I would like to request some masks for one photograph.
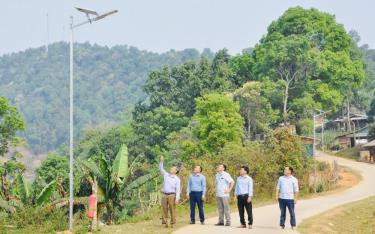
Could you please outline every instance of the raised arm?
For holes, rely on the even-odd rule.
[[[159,167],[160,171],[163,176],[164,176],[169,174],[165,171],[163,163],[164,163],[164,157],[162,156],[161,155],[160,160]]]

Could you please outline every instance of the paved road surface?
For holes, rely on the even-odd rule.
[[[318,157],[319,160],[331,162],[336,159],[340,165],[349,167],[361,173],[363,180],[357,185],[347,190],[334,194],[329,195],[306,200],[300,200],[296,206],[296,211],[297,225],[304,219],[318,214],[322,212],[340,205],[369,197],[375,195],[375,166],[368,164],[353,161],[332,156],[319,152]],[[183,227],[175,231],[174,234],[228,234],[247,233],[260,234],[291,233],[299,233],[296,231],[291,231],[289,224],[289,217],[287,217],[287,226],[285,230],[281,230],[278,226],[279,214],[279,210],[277,204],[273,204],[253,209],[254,219],[254,225],[252,230],[235,228],[239,225],[239,217],[237,212],[232,212],[232,227],[217,227],[213,225],[217,222],[217,217],[208,219],[206,221],[206,225],[203,226],[199,224],[191,225]],[[232,206],[230,210],[237,211],[236,207]]]

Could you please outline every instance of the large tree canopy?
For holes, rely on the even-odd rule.
[[[196,104],[197,111],[196,112],[192,119],[198,123],[198,126],[194,129],[193,134],[199,141],[200,147],[206,152],[213,153],[217,152],[227,144],[230,143],[240,143],[243,133],[244,120],[240,114],[240,109],[239,104],[235,102],[228,96],[213,93],[197,99]]]
[[[253,70],[254,74],[258,80],[270,79],[274,81],[283,81],[279,91],[283,92],[283,103],[278,107],[283,115],[284,122],[288,122],[295,113],[291,111],[291,107],[296,99],[306,99],[306,97],[312,98],[316,104],[324,108],[329,108],[335,110],[342,101],[344,97],[348,96],[352,89],[358,89],[364,79],[364,66],[359,53],[354,53],[354,44],[350,36],[345,30],[343,25],[337,23],[333,15],[313,9],[306,10],[300,7],[288,9],[279,19],[271,23],[266,34],[256,46],[254,50],[254,63]]]
[[[17,142],[16,132],[26,129],[25,128],[25,124],[21,116],[16,107],[10,105],[7,99],[3,97],[0,97],[0,156],[2,156],[8,152],[9,148],[12,144]]]

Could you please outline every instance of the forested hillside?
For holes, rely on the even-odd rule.
[[[129,118],[134,104],[146,98],[142,88],[145,81],[150,71],[160,68],[165,65],[172,67],[190,60],[198,60],[202,55],[212,59],[213,55],[210,50],[205,50],[201,55],[196,49],[188,49],[181,51],[171,51],[161,54],[140,50],[134,47],[122,46],[116,46],[112,48],[84,43],[85,44],[75,44],[75,114],[76,137],[80,137],[85,129],[105,124],[109,124]],[[25,118],[27,125],[27,129],[23,134],[35,154],[55,149],[62,144],[66,143],[68,138],[69,72],[69,48],[67,43],[61,42],[50,45],[48,56],[43,47],[32,49],[0,57],[0,95],[8,98],[10,102],[16,105]]]

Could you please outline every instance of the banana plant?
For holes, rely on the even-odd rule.
[[[128,149],[126,145],[122,145],[113,162],[111,163],[102,155],[97,156],[86,160],[81,160],[79,163],[80,167],[85,175],[90,176],[94,181],[94,177],[98,184],[98,201],[106,207],[107,224],[112,224],[114,216],[114,205],[121,206],[122,202],[120,198],[120,193],[130,191],[139,187],[151,179],[157,176],[157,173],[151,173],[140,177],[131,182],[129,181],[130,170],[128,156]]]
[[[21,209],[25,206],[42,206],[48,203],[53,194],[57,189],[57,181],[55,180],[52,181],[44,187],[40,193],[36,197],[35,202],[33,202],[32,196],[29,185],[25,180],[23,174],[18,174],[15,180],[13,195],[9,199],[5,200],[0,198],[0,208],[8,212],[9,213],[13,213],[20,209]]]

